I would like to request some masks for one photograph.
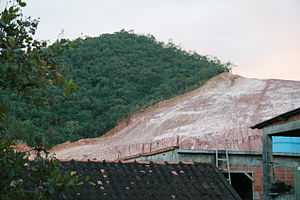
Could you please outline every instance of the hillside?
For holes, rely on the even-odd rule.
[[[10,138],[24,141],[30,145],[35,145],[42,142],[49,147],[67,141],[73,141],[83,138],[96,137],[100,136],[117,125],[117,122],[128,117],[132,113],[155,103],[178,95],[197,87],[216,75],[229,70],[229,65],[208,57],[185,51],[171,43],[166,44],[158,41],[152,36],[143,36],[123,31],[112,34],[106,34],[93,38],[77,39],[73,41],[63,40],[50,46],[47,50],[55,61],[60,65],[67,79],[73,79],[77,84],[80,90],[69,96],[65,96],[61,88],[55,87],[50,87],[39,90],[35,90],[25,98],[21,98],[9,91],[1,92],[0,101],[9,107],[11,114],[8,130]]]
[[[193,149],[201,149],[208,150],[223,149],[261,152],[261,132],[249,128],[259,122],[296,108],[300,106],[300,82],[296,81],[278,80],[267,80],[251,79],[242,77],[228,73],[224,73],[210,80],[202,87],[167,101],[161,102],[153,106],[142,112],[137,113],[103,137],[93,139],[83,140],[73,143],[68,143],[60,145],[52,149],[59,159],[76,159],[80,160],[95,159],[100,160],[104,159],[108,160],[120,158],[144,152],[149,152],[149,144],[152,143],[152,150],[163,148],[176,144],[178,135],[180,148]]]

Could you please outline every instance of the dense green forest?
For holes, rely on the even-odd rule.
[[[51,45],[45,51],[55,63],[59,63],[66,80],[74,80],[75,84],[71,83],[67,90],[56,86],[50,85],[42,89],[33,89],[24,96],[20,97],[20,95],[8,90],[2,90],[0,94],[0,103],[7,106],[10,113],[6,129],[10,138],[24,141],[31,145],[36,145],[37,141],[42,141],[47,147],[70,140],[75,140],[83,138],[100,136],[115,126],[119,120],[126,118],[133,112],[162,100],[181,94],[198,86],[217,74],[230,70],[230,64],[221,62],[217,59],[186,51],[172,43],[159,42],[152,35],[138,35],[124,30],[113,34],[104,34],[94,38],[80,38],[73,41],[62,40]]]

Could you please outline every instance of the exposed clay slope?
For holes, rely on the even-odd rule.
[[[114,129],[102,137],[93,139],[86,139],[73,143],[66,143],[53,148],[52,151],[56,154],[59,159],[76,159],[80,160],[93,159],[114,159],[130,155],[149,151],[149,149],[161,148],[174,145],[178,140],[179,135],[179,143],[182,148],[199,149],[220,149],[243,150],[260,151],[261,147],[260,142],[260,132],[256,130],[251,130],[249,127],[257,123],[287,111],[300,107],[300,82],[296,81],[278,80],[267,80],[249,79],[228,73],[224,73],[207,82],[205,85],[193,91],[170,100],[159,103],[139,113],[135,114],[129,119],[122,122]],[[150,146],[141,144],[155,142]]]

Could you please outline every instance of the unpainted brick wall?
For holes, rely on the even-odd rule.
[[[256,196],[255,200],[262,200],[263,198],[263,171],[262,167],[258,166],[250,166],[244,165],[246,166],[231,166],[231,168],[230,168],[232,172],[236,171],[237,172],[246,172],[251,173],[253,178],[254,178],[253,187],[254,197]],[[275,168],[274,169],[274,180],[281,181],[282,181],[289,185],[294,186],[294,169],[290,167],[277,167]],[[254,195],[257,194],[258,196]]]

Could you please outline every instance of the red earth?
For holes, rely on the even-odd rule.
[[[300,107],[300,81],[278,80],[263,80],[246,78],[228,73],[224,73],[213,78],[201,87],[192,91],[172,99],[158,103],[146,109],[132,115],[102,137],[89,139],[83,139],[72,143],[68,142],[55,146],[51,151],[58,159],[65,160],[75,159],[76,160],[115,160],[130,156],[166,148],[172,146],[178,145],[180,148],[209,150],[222,149],[245,151],[261,151],[261,132],[258,130],[252,130],[250,127],[262,121],[293,109]]]

